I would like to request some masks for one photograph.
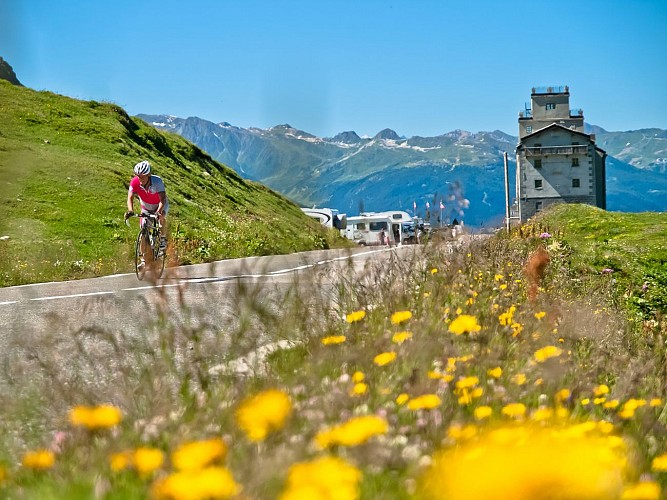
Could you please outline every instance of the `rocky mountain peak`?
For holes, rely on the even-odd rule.
[[[391,129],[387,128],[382,130],[372,139],[396,140],[399,140],[400,138],[396,132]]]
[[[8,81],[14,85],[23,86],[18,79],[12,67],[0,56],[0,78]]]
[[[357,144],[363,141],[354,131],[346,131],[338,134],[332,138],[331,137],[331,142],[336,142],[346,144]]]

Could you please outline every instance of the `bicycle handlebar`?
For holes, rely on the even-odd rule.
[[[130,216],[125,219],[125,224],[129,227],[130,227],[129,222],[129,218],[145,218],[152,219],[159,224],[159,218],[156,214],[144,213],[140,213],[138,214],[134,214]]]

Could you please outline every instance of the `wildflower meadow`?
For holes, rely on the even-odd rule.
[[[350,267],[317,270],[307,279],[301,275],[282,298],[266,302],[260,290],[240,283],[236,289],[239,319],[224,332],[196,323],[196,306],[177,316],[163,306],[157,321],[146,325],[145,339],[130,339],[117,332],[79,332],[78,352],[70,353],[67,375],[57,372],[52,355],[27,348],[3,370],[0,439],[0,496],[13,498],[298,499],[660,499],[667,485],[666,370],[665,325],[658,309],[638,309],[630,299],[646,291],[642,277],[605,264],[584,263],[568,229],[539,222],[457,247],[436,239],[406,255],[391,253],[361,271]],[[229,368],[240,358],[254,360],[242,373]],[[264,346],[264,356],[249,356]]]

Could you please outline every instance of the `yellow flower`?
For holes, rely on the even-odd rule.
[[[570,397],[571,393],[569,389],[560,389],[555,395],[555,399],[557,403],[561,403],[565,401]]]
[[[399,405],[403,405],[404,404],[409,400],[409,395],[405,393],[401,393],[396,399],[396,403]]]
[[[510,378],[512,382],[517,385],[523,385],[526,383],[527,379],[526,375],[522,373],[519,373]]]
[[[476,436],[478,432],[477,426],[473,424],[468,424],[464,426],[460,424],[451,424],[447,431],[447,436],[452,439],[456,441],[463,441],[468,440]]]
[[[356,468],[340,457],[321,456],[308,462],[299,462],[290,466],[288,473],[285,489],[280,496],[280,500],[316,500],[320,499],[343,500],[353,500],[359,498],[360,494],[359,484],[362,478],[362,473]]]
[[[562,353],[562,349],[551,345],[549,345],[538,350],[534,353],[534,357],[537,362],[543,362],[551,358],[560,356]]]
[[[22,462],[23,466],[27,468],[41,470],[46,470],[52,468],[55,463],[55,456],[52,451],[44,449],[41,449],[27,452],[23,455]]]
[[[412,410],[429,409],[433,409],[439,407],[441,404],[441,399],[437,395],[433,394],[424,394],[426,395],[419,396],[410,400],[407,404],[408,409]]]
[[[365,376],[363,372],[359,371],[355,371],[353,375],[352,376],[352,381],[356,383],[362,382],[365,380]]]
[[[227,447],[222,439],[210,439],[208,440],[194,441],[180,445],[171,455],[171,462],[176,469],[183,470],[189,470],[202,469],[209,466],[216,461],[223,461],[227,453]]]
[[[412,317],[412,313],[409,311],[405,310],[403,311],[399,311],[392,314],[391,319],[391,323],[395,325],[401,324],[402,323],[408,320]]]
[[[667,453],[662,454],[656,457],[652,460],[651,469],[651,470],[656,471],[667,471]]]
[[[511,403],[506,405],[502,408],[501,413],[506,416],[515,418],[524,416],[526,412],[526,406],[521,403]]]
[[[536,422],[541,422],[549,420],[553,417],[553,409],[546,407],[541,407],[532,412],[530,419]]]
[[[500,367],[496,367],[491,369],[487,370],[487,374],[489,377],[497,379],[501,377],[502,373],[502,368]]]
[[[164,454],[161,450],[153,448],[139,448],[135,450],[132,459],[134,466],[139,474],[144,477],[152,473],[161,467],[164,461]]]
[[[474,416],[476,420],[481,420],[485,419],[489,417],[493,414],[493,409],[489,406],[480,406],[474,409]]]
[[[475,316],[462,314],[455,319],[451,322],[448,328],[449,332],[453,333],[456,335],[460,335],[464,333],[470,333],[477,332],[481,330],[481,326],[479,325]]]
[[[321,343],[324,345],[333,345],[342,343],[346,341],[346,337],[343,335],[340,335],[336,336],[328,336],[321,339]]]
[[[610,409],[614,409],[618,407],[620,405],[620,401],[616,399],[612,400],[607,401],[603,404],[604,408]]]
[[[663,406],[662,405],[662,400],[658,398],[654,398],[650,400],[649,405],[651,407]]]
[[[534,317],[539,320],[540,320],[546,316],[546,312],[542,311],[534,313]]]
[[[70,410],[69,415],[70,423],[75,426],[85,427],[90,430],[95,430],[113,427],[119,424],[122,419],[122,413],[120,409],[111,405],[101,405],[96,407],[76,406]]]
[[[399,344],[401,344],[407,340],[411,339],[413,336],[412,332],[406,331],[402,331],[404,332],[399,332],[393,335],[392,340],[392,342]]]
[[[511,325],[513,322],[513,315],[516,309],[516,307],[515,306],[511,306],[507,311],[503,313],[498,316],[499,322],[501,325],[506,326]]]
[[[155,482],[152,487],[153,497],[160,500],[164,499],[183,500],[196,500],[225,499],[237,496],[241,490],[240,486],[235,482],[233,477],[229,470],[223,467],[210,467],[202,469],[185,470],[173,473]]]
[[[378,366],[384,366],[392,362],[396,359],[397,355],[395,352],[385,352],[375,356],[373,360],[374,364]]]
[[[659,500],[661,492],[659,484],[652,481],[646,481],[633,484],[628,486],[624,489],[620,498],[622,500]]]
[[[475,376],[471,376],[467,377],[463,377],[458,380],[455,385],[456,385],[456,389],[462,389],[471,388],[475,386],[479,383],[479,378]]]
[[[256,395],[245,399],[240,405],[236,412],[236,419],[239,426],[247,435],[251,441],[263,441],[271,431],[280,430],[284,425],[292,410],[291,400],[287,394],[279,390],[267,390]]]
[[[600,396],[604,395],[609,394],[610,390],[608,386],[604,384],[601,384],[594,389],[594,394],[599,397]]]
[[[360,311],[355,311],[346,315],[346,320],[348,323],[352,323],[357,322],[361,320],[366,316],[366,312],[363,310],[358,310]]]
[[[619,498],[628,461],[625,448],[610,436],[602,436],[594,431],[584,434],[572,435],[567,427],[542,424],[514,424],[504,427],[479,430],[475,439],[459,442],[454,446],[435,455],[432,464],[420,478],[417,498],[457,500],[486,499],[509,500],[534,500],[547,497],[568,500]]]
[[[499,281],[504,279],[504,276],[501,274],[495,274],[494,279],[494,281]]]
[[[354,384],[354,385],[351,391],[351,395],[354,396],[359,396],[365,394],[368,390],[368,385],[362,382],[361,382]]]
[[[112,454],[109,458],[110,467],[112,471],[117,472],[129,468],[132,464],[132,459],[133,451],[125,451],[121,452]]]
[[[351,447],[360,445],[364,443],[374,436],[387,433],[388,425],[385,419],[374,415],[368,415],[353,418],[341,424],[326,429],[321,431],[316,435],[315,439],[318,445],[322,448],[326,448],[334,446],[347,446]]]
[[[438,269],[436,268],[432,268],[430,272],[431,272],[432,275],[438,273]]]

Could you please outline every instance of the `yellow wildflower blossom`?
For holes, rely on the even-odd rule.
[[[459,389],[471,388],[475,386],[479,383],[479,378],[475,376],[470,376],[468,377],[463,377],[459,379],[456,383],[456,388]]]
[[[375,415],[368,415],[353,418],[341,424],[326,429],[321,431],[316,435],[315,440],[321,448],[326,448],[339,445],[351,447],[360,445],[366,442],[374,436],[387,433],[388,425],[385,419]]]
[[[493,414],[493,409],[489,406],[479,406],[474,409],[474,416],[476,420],[481,420],[485,419],[489,417]]]
[[[411,339],[413,336],[412,332],[407,331],[402,331],[404,332],[399,332],[394,334],[392,338],[392,342],[399,344],[401,344],[407,340]]]
[[[40,449],[33,451],[29,451],[24,454],[22,460],[22,465],[27,468],[39,470],[46,470],[52,468],[55,463],[55,456],[52,451],[45,449]]]
[[[138,473],[143,477],[150,475],[161,467],[164,461],[164,454],[160,449],[143,447],[135,450],[132,459],[133,464]]]
[[[328,456],[323,456],[307,462],[301,462],[290,465],[285,488],[278,500],[298,500],[313,499],[352,500],[359,498],[360,494],[360,484],[363,474],[356,468],[341,458]]]
[[[561,389],[555,394],[554,399],[555,399],[557,403],[562,403],[569,399],[572,392],[568,389]]]
[[[321,343],[324,345],[334,345],[342,343],[346,341],[346,337],[343,335],[339,335],[335,336],[328,336],[321,339]]]
[[[602,384],[597,386],[594,390],[594,395],[599,397],[600,396],[604,395],[609,394],[610,390],[608,386],[604,384]]]
[[[451,424],[447,431],[447,436],[451,439],[458,441],[463,441],[468,440],[476,436],[479,430],[476,425],[472,424],[463,425],[459,424]]]
[[[626,449],[608,436],[602,436],[594,432],[583,435],[574,436],[567,432],[567,427],[541,424],[515,425],[478,431],[475,439],[461,442],[457,441],[457,445],[436,454],[432,464],[420,478],[417,498],[457,500],[490,499],[534,500],[551,496],[566,500],[620,498],[628,461]]]
[[[499,323],[503,326],[508,326],[512,324],[513,322],[513,317],[515,310],[516,312],[516,308],[515,306],[511,306],[506,312],[502,313],[498,316]]]
[[[133,455],[133,451],[122,451],[124,452],[115,453],[109,456],[109,461],[110,467],[112,471],[116,472],[127,469],[133,465],[133,460],[132,462]]]
[[[506,405],[502,408],[501,413],[506,416],[515,418],[518,417],[523,417],[526,413],[526,406],[522,403],[511,403]]]
[[[527,379],[526,375],[522,373],[520,373],[511,377],[511,380],[514,384],[519,385],[523,385],[526,383]]]
[[[441,399],[437,395],[433,394],[426,394],[412,399],[407,403],[407,407],[411,410],[428,409],[433,409],[439,407],[441,404]]]
[[[456,335],[460,335],[464,333],[472,333],[477,332],[481,330],[481,326],[479,325],[475,316],[462,314],[455,319],[451,322],[448,328],[449,332],[453,333]]]
[[[401,393],[396,399],[396,403],[399,405],[402,405],[406,403],[409,399],[409,395],[405,393]]]
[[[367,393],[368,389],[368,385],[366,383],[360,382],[355,384],[350,392],[351,396],[359,396]]]
[[[268,390],[243,400],[236,412],[236,419],[239,426],[246,434],[251,441],[263,441],[270,432],[281,429],[284,425],[292,410],[291,400],[287,394],[279,390]]]
[[[224,460],[227,453],[227,447],[225,443],[222,439],[209,439],[207,440],[194,441],[182,444],[175,450],[171,453],[171,462],[176,469],[183,470],[191,470],[202,469],[211,465],[215,462]]]
[[[438,273],[438,269],[436,268],[432,268],[430,272],[431,272],[432,275]]]
[[[497,379],[501,377],[503,371],[501,367],[497,367],[487,370],[487,375],[492,378]]]
[[[662,399],[658,398],[654,398],[650,400],[649,405],[651,407],[663,406],[662,405]]]
[[[405,310],[403,311],[399,311],[392,314],[391,319],[391,323],[395,325],[401,324],[402,323],[408,320],[412,317],[412,313],[409,311]]]
[[[81,406],[76,406],[69,411],[69,416],[70,423],[75,426],[85,427],[90,430],[95,430],[113,427],[119,424],[122,419],[122,413],[120,409],[111,405],[102,405],[93,407]]]
[[[356,383],[363,382],[365,379],[365,375],[363,372],[359,371],[355,371],[352,376],[352,381]]]
[[[346,315],[346,321],[349,323],[354,323],[360,321],[365,318],[366,314],[366,311],[362,310],[358,310],[350,313]]]
[[[385,352],[375,356],[373,360],[374,364],[378,366],[384,366],[392,362],[396,359],[397,355],[395,352]]]
[[[563,351],[559,348],[553,345],[549,345],[542,348],[538,350],[534,353],[534,357],[537,362],[543,362],[551,358],[557,357],[561,355]]]
[[[534,317],[539,320],[540,320],[546,316],[546,312],[542,311],[534,313]]]
[[[225,499],[235,497],[241,492],[241,488],[235,481],[230,471],[223,467],[214,466],[201,469],[186,470],[173,473],[155,482],[151,490],[153,497],[159,500],[165,499],[176,500],[196,500]]]
[[[667,471],[667,453],[658,456],[653,459],[651,465],[651,470],[664,472]]]
[[[653,481],[645,481],[630,485],[625,487],[620,497],[621,500],[659,500],[661,497],[661,492],[659,484]]]

